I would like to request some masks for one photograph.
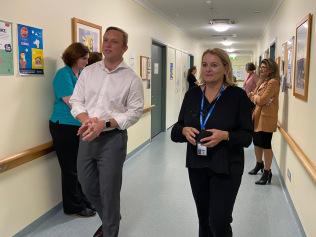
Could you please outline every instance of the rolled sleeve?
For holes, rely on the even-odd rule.
[[[143,88],[142,83],[138,77],[134,77],[136,78],[132,81],[129,94],[127,98],[126,112],[121,113],[117,112],[112,113],[113,118],[118,122],[119,128],[123,130],[126,129],[136,123],[142,115],[143,113],[144,103],[144,99]]]

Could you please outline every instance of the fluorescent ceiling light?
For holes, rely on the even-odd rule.
[[[223,40],[221,43],[225,46],[230,46],[234,43],[231,41],[227,40]]]
[[[230,53],[234,52],[236,50],[232,48],[227,48],[226,51]]]
[[[217,24],[213,24],[212,27],[215,31],[219,32],[223,32],[228,30],[230,27],[228,24],[224,23],[215,23]]]

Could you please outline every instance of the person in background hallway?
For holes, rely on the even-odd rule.
[[[260,82],[254,92],[250,92],[250,97],[255,106],[253,113],[254,131],[253,141],[255,149],[255,154],[257,162],[255,168],[250,171],[249,174],[253,175],[257,174],[259,170],[263,171],[261,178],[254,183],[262,185],[271,182],[272,175],[271,170],[271,165],[273,156],[273,152],[271,147],[271,143],[273,132],[275,132],[277,127],[278,113],[278,101],[280,85],[278,65],[270,59],[263,59],[260,65]],[[264,164],[263,161],[263,156],[264,158]]]
[[[62,56],[65,66],[57,71],[53,81],[53,85],[55,100],[52,114],[49,122],[49,126],[54,146],[58,159],[61,170],[62,184],[63,210],[65,214],[76,214],[80,216],[87,217],[95,215],[93,208],[84,195],[77,177],[77,156],[79,144],[79,140],[76,134],[81,124],[78,120],[74,119],[70,112],[70,108],[69,99],[72,94],[79,75],[81,70],[85,67],[88,62],[88,48],[80,43],[73,43],[65,50]]]
[[[84,191],[88,198],[95,206],[98,214],[102,221],[102,225],[98,229],[93,237],[117,237],[119,232],[120,217],[120,193],[122,182],[122,170],[127,151],[127,128],[136,123],[143,113],[144,98],[143,93],[143,89],[141,80],[135,73],[123,60],[123,55],[127,49],[128,36],[126,32],[119,28],[115,27],[109,27],[104,34],[102,50],[104,55],[104,60],[93,64],[85,68],[82,72],[70,101],[73,115],[83,123],[78,132],[81,137],[78,155],[78,175]]]
[[[178,120],[172,129],[171,134],[171,139],[175,142],[187,142],[186,163],[188,170],[191,187],[197,210],[199,221],[199,237],[232,237],[232,231],[231,225],[233,208],[241,181],[244,165],[244,152],[243,147],[250,146],[252,139],[253,127],[251,117],[251,103],[244,90],[234,85],[232,78],[232,67],[229,57],[225,51],[221,49],[216,48],[207,50],[202,54],[201,73],[201,78],[203,85],[193,88],[186,93],[183,101]]]
[[[94,63],[102,60],[102,53],[98,52],[89,52],[89,57],[87,66],[90,65]]]
[[[248,73],[247,77],[244,81],[243,86],[243,88],[246,92],[249,97],[250,95],[250,93],[254,91],[257,85],[258,80],[259,78],[256,73],[255,70],[256,70],[256,66],[252,63],[247,63],[245,67],[246,72]]]
[[[196,78],[195,75],[197,71],[196,66],[192,66],[188,71],[187,78],[187,80],[189,84],[189,89],[195,86],[197,86],[198,83]]]

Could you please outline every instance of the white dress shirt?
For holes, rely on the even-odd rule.
[[[70,99],[70,103],[72,107],[71,112],[74,117],[81,113],[87,113],[89,117],[97,117],[100,119],[107,121],[111,118],[115,119],[119,125],[119,129],[126,129],[135,123],[136,123],[143,113],[144,99],[142,82],[133,70],[122,61],[114,70],[110,71],[106,68],[103,61],[100,61],[84,68],[80,75],[75,87],[73,94]]]

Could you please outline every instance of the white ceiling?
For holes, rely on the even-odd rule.
[[[226,35],[236,34],[238,36],[234,38],[228,36],[227,39],[235,43],[229,48],[234,48],[241,54],[252,54],[254,49],[256,48],[256,44],[262,35],[265,27],[269,20],[273,15],[283,0],[214,0],[210,1],[204,0],[134,0],[145,7],[154,11],[185,32],[197,39],[202,43],[202,47],[225,47],[220,43]],[[222,33],[214,31],[209,23],[210,20],[215,18],[220,19],[230,19],[236,22],[228,31]],[[214,37],[214,35],[224,35],[220,37]]]

